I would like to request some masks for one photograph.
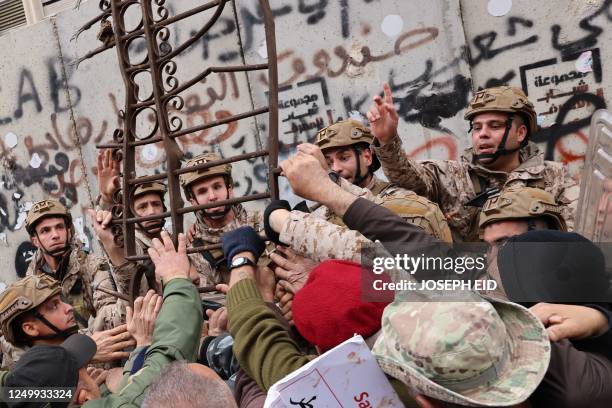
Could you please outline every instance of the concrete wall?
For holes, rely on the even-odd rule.
[[[317,129],[339,118],[366,113],[372,96],[381,90],[383,80],[391,84],[400,114],[400,132],[408,155],[417,158],[457,159],[469,143],[468,126],[462,117],[473,89],[499,83],[523,86],[535,102],[544,131],[538,137],[550,157],[568,163],[578,178],[588,136],[588,121],[595,108],[608,105],[612,83],[605,69],[611,58],[606,48],[612,34],[610,0],[537,2],[522,0],[439,0],[433,1],[399,0],[270,0],[274,11],[279,62],[281,160],[293,151],[298,142],[312,141]],[[77,70],[69,62],[102,44],[96,40],[97,27],[70,41],[77,28],[98,13],[96,1],[87,1],[77,10],[67,10],[50,19],[0,37],[0,47],[6,52],[0,63],[0,257],[6,266],[0,272],[0,282],[10,282],[23,272],[32,249],[23,226],[25,213],[33,201],[48,197],[60,199],[72,209],[80,239],[93,246],[92,228],[83,215],[97,195],[95,144],[110,141],[114,129],[123,125],[118,115],[125,96],[114,49],[81,63]],[[261,16],[254,0],[238,0],[227,5],[220,19],[207,36],[176,59],[181,83],[211,65],[265,62],[265,39]],[[186,104],[180,116],[187,127],[236,114],[266,104],[267,77],[263,72],[248,74],[217,74],[182,95]],[[212,149],[226,156],[255,150],[266,143],[267,118],[263,116],[181,138],[181,146],[189,155]],[[265,163],[260,159],[236,165],[237,194],[265,191]],[[143,149],[137,155],[138,176],[161,170],[166,155],[160,145]],[[203,17],[193,17],[172,26],[170,42],[175,46],[204,24],[210,13]],[[167,1],[171,14],[178,13],[201,1]],[[145,113],[138,123],[145,127],[151,123]],[[294,200],[284,184],[281,192]],[[142,54],[136,46],[134,56]]]

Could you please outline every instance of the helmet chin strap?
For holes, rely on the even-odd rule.
[[[44,245],[37,232],[36,231],[36,236],[40,245],[41,250],[46,254],[54,258],[59,261],[59,259],[69,251],[70,247],[70,242],[72,239],[71,234],[69,229],[66,241],[66,244],[62,247],[52,251],[49,251]]]
[[[31,339],[37,340],[41,340],[66,339],[77,332],[78,332],[78,325],[71,326],[64,330],[59,329],[38,312],[33,315],[49,328],[54,331],[54,334],[44,335],[33,337]]]
[[[196,216],[198,220],[204,223],[206,218],[214,220],[218,220],[224,218],[229,212],[233,207],[227,203],[222,211],[212,212],[208,212],[205,210],[201,210],[196,212]],[[226,197],[223,201],[229,199],[229,190],[230,189],[226,188]]]
[[[486,153],[482,154],[474,155],[474,159],[478,161],[485,159],[493,159],[487,163],[492,165],[500,156],[512,154],[521,149],[523,142],[519,147],[512,149],[506,149],[506,144],[509,133],[512,126],[514,113],[510,113],[506,121],[506,126],[504,134],[500,143],[494,153]],[[472,124],[470,121],[470,133],[472,130]]]
[[[161,231],[165,225],[166,221],[165,219],[161,219],[155,223],[148,226],[143,225],[141,222],[136,222],[137,225],[139,229],[149,236],[152,236],[157,234],[152,232],[152,231],[159,230]]]

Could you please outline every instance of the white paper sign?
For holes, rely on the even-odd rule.
[[[404,407],[361,336],[355,336],[315,359],[276,383],[269,389],[264,408],[328,408],[353,407],[358,408],[383,407]]]

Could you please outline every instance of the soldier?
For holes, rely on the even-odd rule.
[[[95,348],[88,339],[82,337],[76,350],[82,358],[69,358],[64,352],[58,353],[56,348],[48,346],[33,349],[22,359],[22,363],[6,377],[0,376],[6,379],[5,387],[30,387],[47,388],[60,386],[73,389],[73,401],[79,405],[85,404],[89,407],[109,407],[140,406],[146,394],[147,388],[159,375],[162,368],[176,360],[193,361],[198,346],[202,323],[202,310],[198,293],[188,278],[189,261],[186,256],[186,241],[184,235],[180,234],[178,250],[175,250],[169,235],[162,231],[161,241],[154,239],[149,254],[156,267],[156,272],[164,282],[164,301],[155,322],[152,341],[145,353],[144,345],[139,345],[132,353],[126,366],[132,368],[134,372],[126,371],[121,383],[122,387],[117,393],[111,393],[100,400],[100,391],[85,369],[78,369],[84,366],[95,352]],[[152,320],[148,317],[144,322],[133,324],[134,336],[139,337],[138,332],[151,325],[145,324]],[[143,319],[153,308],[153,297],[151,302],[143,308]],[[133,319],[139,314],[135,306]],[[33,371],[36,375],[30,375]]]
[[[98,172],[97,172],[100,195],[98,200],[100,207],[104,210],[111,210],[113,203],[112,196],[120,189],[119,170],[120,163],[113,158],[111,149],[107,149],[98,153]],[[163,183],[157,182],[146,182],[137,184],[132,197],[134,215],[141,217],[160,214],[166,211],[165,202],[165,196],[167,189]],[[151,245],[152,238],[159,238],[165,224],[165,219],[141,222],[136,224],[136,244],[137,255],[141,255],[146,254],[147,250]]]
[[[75,317],[73,307],[62,300],[62,288],[56,280],[45,274],[28,276],[13,283],[3,292],[0,301],[0,326],[4,335],[3,340],[4,357],[3,368],[12,369],[21,356],[32,346],[41,344],[56,345],[60,344],[70,336],[79,330]],[[92,335],[93,340],[98,344],[98,352],[94,358],[97,362],[117,360],[128,357],[129,353],[120,351],[135,344],[123,325],[109,331],[99,332]]]
[[[135,216],[142,217],[161,214],[166,211],[165,201],[166,185],[159,182],[140,182],[136,179],[137,185],[132,195],[132,210]],[[107,149],[98,153],[98,181],[100,192],[98,203],[103,210],[112,210],[113,197],[120,187],[119,173],[120,161],[114,160],[111,149]],[[150,260],[133,262],[121,267],[115,277],[119,292],[131,295],[131,281],[138,268],[144,268],[145,272],[140,283],[140,295],[145,295],[148,289],[153,289],[158,291],[159,287],[155,280],[154,267]],[[135,230],[136,255],[146,255],[154,237],[159,239],[165,225],[165,219],[158,219],[141,222],[137,222]],[[96,233],[100,239],[105,238],[104,247],[114,265],[120,265],[124,263],[123,250],[115,244],[109,229],[99,224]],[[195,285],[199,285],[199,278],[195,270],[190,272],[190,276]],[[125,301],[117,300],[122,316],[125,316]],[[110,213],[106,211],[99,217],[103,219]]]
[[[480,237],[493,248],[500,246],[510,237],[522,234],[528,231],[547,229],[563,231],[568,231],[567,225],[562,215],[563,211],[562,206],[555,202],[552,195],[541,189],[517,185],[513,185],[489,198],[483,207],[479,217]]]
[[[315,139],[315,145],[305,144],[298,146],[298,150],[302,152],[312,154],[320,159],[323,165],[327,165],[336,175],[348,182],[340,181],[340,185],[345,189],[355,194],[371,200],[390,209],[409,222],[419,226],[435,237],[449,243],[452,239],[446,220],[437,205],[413,192],[377,178],[373,173],[381,167],[378,158],[370,151],[370,145],[374,139],[369,128],[357,120],[349,120],[340,121],[320,130]],[[343,225],[342,220],[324,207],[320,212],[326,219],[336,224]],[[317,146],[324,156],[325,162],[322,161]]]
[[[28,267],[26,275],[48,274],[60,282],[64,299],[73,306],[76,320],[80,328],[89,328],[93,332],[112,328],[121,324],[124,320],[115,307],[115,298],[92,288],[101,286],[109,290],[117,290],[108,262],[105,258],[87,253],[81,248],[82,244],[76,237],[71,214],[62,204],[54,200],[42,200],[33,205],[27,214],[25,225],[32,243],[38,249]],[[92,321],[88,323],[90,316]]]
[[[192,226],[192,246],[196,247],[204,245],[219,244],[223,233],[244,226],[250,226],[260,233],[263,229],[260,222],[261,216],[258,212],[247,212],[241,204],[227,205],[196,211],[197,222]],[[224,164],[180,174],[180,182],[187,200],[193,205],[203,205],[233,198],[233,187],[232,168],[231,164]],[[194,254],[190,258],[203,278],[200,283],[205,285],[229,282],[229,271],[221,249],[214,249],[198,254]],[[214,153],[203,153],[189,160],[183,168],[187,168],[208,162],[221,160],[220,156]]]
[[[475,241],[478,237],[478,209],[470,205],[481,205],[486,199],[488,192],[495,188],[501,190],[510,185],[517,184],[540,188],[552,194],[555,200],[563,209],[563,217],[571,230],[573,226],[573,214],[580,189],[568,175],[566,169],[561,163],[546,161],[536,145],[528,141],[537,131],[536,114],[532,104],[520,89],[506,86],[485,89],[475,94],[464,117],[471,125],[472,147],[467,150],[460,161],[423,160],[417,162],[406,157],[401,147],[401,140],[397,134],[398,116],[394,106],[389,86],[384,84],[384,101],[377,95],[367,115],[379,146],[374,149],[389,180],[428,198],[437,203],[447,217],[455,241]]]

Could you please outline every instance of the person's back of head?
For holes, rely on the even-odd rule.
[[[162,370],[159,378],[150,385],[142,404],[143,408],[179,407],[184,408],[202,406],[204,399],[206,408],[237,408],[235,400],[228,386],[211,370],[201,365],[196,369],[185,362],[177,361],[169,365]]]

